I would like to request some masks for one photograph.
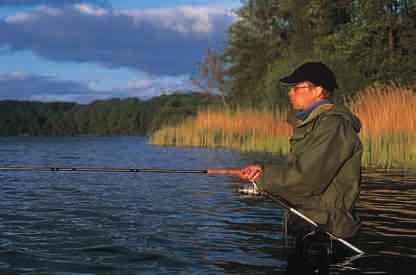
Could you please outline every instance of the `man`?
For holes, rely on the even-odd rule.
[[[331,104],[330,98],[337,86],[335,75],[325,64],[318,62],[309,62],[300,66],[290,75],[279,80],[282,84],[291,85],[288,93],[292,107],[298,112],[295,119],[289,122],[294,126],[294,133],[290,140],[291,149],[286,162],[279,165],[250,165],[240,171],[240,175],[242,179],[256,182],[260,191],[279,196],[287,200],[298,210],[319,224],[322,228],[340,238],[349,238],[355,235],[359,227],[359,220],[352,211],[359,195],[360,176],[362,149],[362,145],[357,134],[362,126],[359,119],[355,116],[344,106]],[[304,236],[309,231],[298,227],[296,231]]]

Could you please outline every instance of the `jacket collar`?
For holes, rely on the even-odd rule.
[[[295,124],[296,127],[300,127],[307,124],[312,121],[322,113],[323,113],[332,109],[333,105],[333,104],[326,100],[321,100],[315,104],[313,104],[317,106],[313,106],[302,112],[309,110],[309,111],[306,118],[303,120],[301,120],[298,118]],[[319,103],[321,104],[316,104]]]
[[[304,121],[314,109],[323,104],[328,103],[328,101],[324,99],[322,99],[316,102],[312,105],[306,109],[296,114],[296,118],[299,120],[300,120]]]

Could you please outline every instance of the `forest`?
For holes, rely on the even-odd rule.
[[[229,37],[223,53],[208,52],[200,65],[202,70],[201,79],[211,79],[211,87],[217,87],[223,92],[228,101],[228,105],[250,106],[257,109],[271,108],[288,105],[287,88],[278,84],[278,79],[292,71],[296,66],[307,61],[322,61],[331,67],[337,76],[340,88],[336,92],[338,100],[374,84],[391,84],[415,88],[416,81],[416,0],[410,0],[248,0],[237,12],[238,18],[229,30]],[[207,69],[213,73],[206,74]],[[218,63],[222,66],[211,66]]]
[[[0,101],[0,136],[49,136],[100,135],[145,135],[158,129],[165,123],[174,124],[181,121],[186,117],[194,116],[200,110],[207,106],[213,106],[219,102],[219,98],[211,95],[194,93],[182,94],[164,95],[144,101],[137,98],[98,100],[86,105],[73,103],[55,102],[11,101]]]

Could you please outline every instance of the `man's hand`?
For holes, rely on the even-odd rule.
[[[254,182],[260,178],[262,173],[262,169],[261,166],[257,165],[250,165],[240,170],[240,174],[239,175],[241,179],[249,181],[254,181]]]

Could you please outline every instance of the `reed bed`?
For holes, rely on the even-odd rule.
[[[416,95],[413,90],[392,85],[374,85],[359,93],[355,96],[347,100],[350,110],[359,117],[363,125],[360,136],[364,146],[364,150],[363,161],[365,166],[371,166],[388,168],[393,167],[416,167]]]
[[[363,166],[370,166],[387,168],[396,167],[416,167],[416,95],[414,91],[392,85],[384,86],[376,85],[359,92],[355,96],[346,99],[346,104],[360,119],[362,123],[362,129],[359,135],[364,145]],[[154,133],[151,137],[151,143],[159,145],[191,146],[204,147],[225,147],[244,151],[267,152],[282,154],[287,154],[289,150],[289,138],[293,132],[287,121],[287,113],[283,111],[272,112],[268,111],[244,110],[231,111],[227,110],[206,110],[198,113],[196,117],[185,121],[176,127],[166,127]]]
[[[238,110],[234,111],[226,110],[206,110],[198,113],[196,117],[185,121],[181,125],[174,127],[166,127],[154,133],[151,137],[152,144],[161,145],[191,146],[204,147],[225,147],[244,151],[271,152],[286,154],[289,149],[288,137],[292,134],[292,130],[287,121],[287,113],[282,111],[269,112],[250,110]]]

